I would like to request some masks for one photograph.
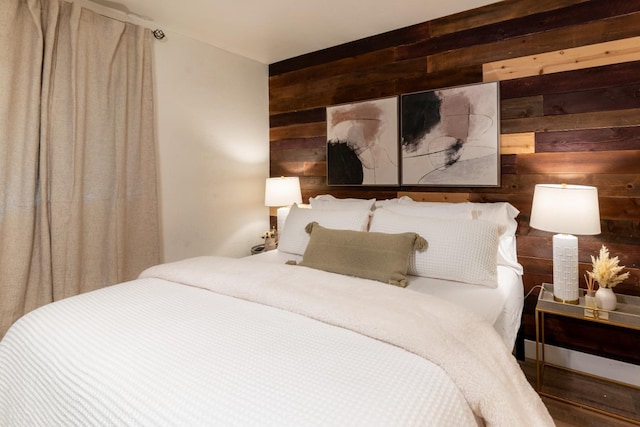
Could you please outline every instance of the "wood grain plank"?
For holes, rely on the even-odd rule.
[[[431,37],[437,37],[456,32],[509,20],[520,17],[560,9],[575,4],[583,2],[587,0],[540,0],[533,2],[529,0],[516,0],[514,1],[498,2],[479,8],[473,9],[431,21]]]
[[[599,152],[544,153],[516,155],[516,166],[518,174],[542,174],[575,173],[598,174],[633,174],[638,173],[640,166],[640,150],[627,150],[623,151]]]
[[[297,70],[327,63],[368,53],[374,51],[405,44],[409,44],[429,37],[429,27],[430,23],[426,22],[387,32],[351,42],[277,62],[269,65],[269,76],[278,75]]]
[[[310,177],[326,177],[326,162],[320,160],[315,162],[311,155],[310,161],[292,160],[286,161],[272,158],[270,164],[270,176],[287,176]],[[301,181],[301,190],[304,192],[306,188]]]
[[[478,83],[482,82],[482,72],[481,65],[477,64],[467,67],[461,67],[454,70],[448,70],[441,72],[428,73],[424,72],[416,76],[408,76],[399,78],[395,83],[396,89],[396,93],[400,95],[410,93],[469,84]]]
[[[508,202],[518,209],[522,215],[526,212],[530,212],[531,206],[532,195],[511,193],[506,194],[497,192],[489,194],[483,193],[479,198],[477,193],[472,193],[470,196],[470,201],[480,203]]]
[[[601,218],[608,219],[606,218],[613,219],[614,218],[619,221],[629,220],[630,221],[636,221],[640,216],[640,199],[628,197],[612,197],[610,198],[599,196],[600,214]],[[620,236],[621,240],[622,239],[628,236]]]
[[[318,176],[304,176],[300,178],[301,187],[308,189],[313,190],[323,189],[326,188],[326,178]]]
[[[601,220],[602,228],[602,240],[608,242],[622,243],[632,245],[634,245],[634,251],[627,254],[622,258],[632,257],[634,261],[625,261],[629,267],[637,268],[640,267],[638,261],[640,258],[640,254],[638,254],[638,246],[640,243],[640,221],[637,216],[636,218],[626,220],[617,218],[608,220]]]
[[[304,163],[304,176],[311,176],[315,177],[322,176],[326,176],[327,172],[327,166],[326,161],[309,161]]]
[[[554,94],[549,94],[544,96],[543,109],[545,115],[570,114],[586,112],[640,108],[640,83],[635,83],[630,85],[617,86],[590,90],[584,90]]]
[[[640,125],[640,108],[626,110],[583,113],[549,116],[508,119],[501,120],[501,133],[508,133],[539,132],[561,131],[585,129],[610,128],[619,127],[631,127]]]
[[[270,112],[273,114],[319,107],[334,104],[338,102],[352,102],[351,98],[356,98],[358,92],[364,90],[369,91],[374,87],[383,85],[385,95],[395,94],[394,86],[387,83],[400,78],[407,78],[424,75],[426,67],[426,59],[421,58],[414,60],[382,64],[365,69],[359,69],[348,75],[339,75],[316,79],[312,81],[303,80],[299,83],[281,88],[277,93],[272,91],[270,95]],[[309,104],[309,100],[313,98],[316,104]],[[339,101],[335,98],[347,98]]]
[[[400,191],[397,193],[397,197],[402,197],[406,196],[409,197],[415,201],[424,202],[438,202],[459,203],[469,201],[469,193],[459,192],[410,192]]]
[[[500,167],[501,175],[512,174],[516,174],[516,155],[502,154],[500,157],[501,165]]]
[[[533,153],[535,150],[535,133],[529,132],[525,133],[502,134],[500,137],[500,150],[501,154],[520,154]]]
[[[327,163],[323,161],[291,161],[277,160],[270,164],[269,170],[272,175],[279,176],[287,176],[310,177],[323,178],[327,176]],[[309,189],[304,187],[302,183],[300,185],[302,191]]]
[[[300,162],[322,162],[326,161],[326,150],[324,146],[317,148],[309,148],[303,149],[299,148],[293,149],[277,150],[270,153],[270,163],[277,163]]]
[[[269,119],[271,128],[298,124],[318,122],[324,122],[326,119],[326,108],[314,108],[316,109],[299,110],[291,112],[279,114],[270,115]]]
[[[623,39],[548,52],[498,61],[490,62],[483,64],[483,81],[500,81],[561,72],[640,60],[640,36]]]
[[[304,168],[305,166],[304,162],[294,161],[296,162],[277,162],[271,161],[269,171],[270,176],[304,176]],[[303,187],[301,182],[301,189]]]
[[[500,82],[500,93],[502,100],[513,98],[571,92],[631,84],[636,84],[640,73],[640,61],[632,62],[547,75],[504,81]]]
[[[560,9],[556,9],[533,14],[515,17],[511,19],[477,27],[461,29],[455,32],[444,35],[436,35],[423,41],[408,45],[398,46],[397,51],[397,59],[408,59],[462,48],[474,45],[490,43],[526,35],[539,33],[559,28],[581,24],[628,13],[640,11],[640,5],[624,0],[609,0],[606,4],[602,2],[584,2]],[[509,6],[502,3],[502,11],[507,10]]]
[[[560,49],[567,49],[597,43],[632,37],[640,35],[640,12],[607,19],[553,30],[480,45],[475,45],[450,51],[433,54],[428,56],[428,72],[440,71],[448,69],[453,69],[459,66],[481,63],[481,64],[518,57],[543,53]]]
[[[270,130],[270,140],[276,140],[298,138],[309,138],[326,136],[326,125],[325,121],[320,123],[308,123],[272,128]]]
[[[508,174],[502,176],[500,192],[527,194],[532,197],[535,185],[542,183],[563,183],[594,186],[598,188],[599,195],[605,197],[619,197],[640,198],[640,174],[636,173],[622,174],[612,171],[612,173],[596,174],[583,172],[573,173],[561,173],[555,172],[548,174]]]
[[[536,152],[556,152],[563,151],[567,152],[590,151],[610,151],[617,150],[640,149],[640,126],[624,127],[593,129],[574,130],[554,132],[541,132],[535,134]]]
[[[303,149],[324,149],[326,146],[326,137],[320,136],[321,137],[305,138],[300,138],[286,139],[270,141],[270,151],[288,150]]]
[[[350,55],[347,57],[328,62],[324,62],[304,67],[284,73],[272,75],[269,79],[269,87],[270,91],[277,91],[288,86],[294,85],[304,81],[314,81],[317,79],[324,79],[345,74],[350,74],[357,70],[368,69],[379,65],[395,62],[396,53],[394,48],[389,48],[385,49],[379,49],[357,55]]]
[[[320,90],[315,90],[304,93],[287,95],[275,100],[270,101],[270,113],[275,114],[284,113],[304,109],[322,107],[347,103],[363,101],[397,95],[397,91],[393,80],[389,81],[385,80],[381,80],[377,82],[358,82],[358,80],[341,85],[326,87],[324,91]]]
[[[579,236],[579,273],[581,278],[585,271],[592,269],[590,257],[598,255],[601,245],[606,245],[612,255],[610,256],[618,256],[620,260],[620,265],[624,265],[628,269],[633,271],[635,277],[639,276],[638,271],[640,255],[636,245],[623,242],[619,243],[615,241],[608,240],[601,236]],[[545,272],[552,273],[552,257],[553,249],[552,238],[554,233],[549,233],[537,231],[528,235],[517,234],[517,237],[519,257],[537,258],[541,260],[546,260],[544,264],[546,269]],[[628,284],[633,287],[637,280],[635,279],[631,279]],[[536,272],[541,273],[540,269]]]
[[[535,96],[507,99],[502,100],[500,104],[501,111],[500,115],[501,119],[536,117],[543,116],[543,95],[537,95]]]

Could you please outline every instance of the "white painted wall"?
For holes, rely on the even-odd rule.
[[[236,257],[249,255],[251,246],[260,243],[263,232],[269,229],[269,211],[264,205],[264,187],[268,172],[269,146],[268,101],[268,66],[172,32],[165,31],[167,38],[155,42],[157,136],[159,147],[160,200],[164,251],[164,261],[168,262],[199,255],[219,255]]]

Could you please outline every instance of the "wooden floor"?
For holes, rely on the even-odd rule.
[[[562,396],[570,400],[583,402],[588,405],[597,406],[604,410],[617,413],[632,419],[637,419],[640,425],[640,390],[604,382],[597,379],[584,377],[567,371],[547,367],[544,374],[543,391],[555,395]],[[542,397],[544,402],[558,427],[629,427],[638,425],[601,414],[550,398]],[[535,360],[528,360],[520,364],[530,383],[535,387],[536,377]]]

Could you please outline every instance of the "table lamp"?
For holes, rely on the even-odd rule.
[[[562,234],[553,235],[553,279],[554,299],[560,302],[572,304],[579,304],[578,258],[578,238],[572,234],[583,235],[595,235],[601,233],[597,187],[561,184],[539,184],[535,186],[530,221],[531,228]]]
[[[278,232],[284,229],[284,222],[289,212],[290,206],[294,203],[302,204],[302,200],[299,177],[275,177],[266,179],[265,194],[265,206],[272,207],[277,207],[277,228]]]

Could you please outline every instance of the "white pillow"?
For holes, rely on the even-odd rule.
[[[410,198],[406,196],[402,196],[401,198],[396,198],[380,200],[376,200],[376,201],[373,208],[376,209],[393,205],[399,204],[401,199],[405,198],[410,199]]]
[[[397,205],[388,206],[397,210],[400,205],[408,215],[412,208],[416,213],[432,211],[440,214],[453,213],[457,214],[462,212],[469,213],[473,219],[480,219],[496,223],[505,227],[505,233],[515,235],[518,223],[514,220],[518,216],[519,212],[514,206],[507,202],[480,203],[472,202],[451,203],[447,202],[418,202],[413,200],[408,197],[403,197],[398,200]]]
[[[519,212],[514,206],[507,202],[481,203],[477,203],[467,202],[466,205],[468,205],[474,219],[479,219],[492,222],[505,227],[505,234],[514,236],[516,232],[518,224],[515,218],[518,216]]]
[[[389,233],[415,232],[427,240],[427,249],[422,252],[414,252],[410,261],[408,274],[482,285],[493,288],[497,287],[497,255],[500,236],[504,228],[488,221],[465,219],[445,219],[400,215],[385,208],[375,209],[369,231]]]
[[[336,229],[360,231],[366,231],[368,225],[370,213],[369,209],[342,209],[338,210],[310,209],[299,208],[295,203],[291,208],[285,222],[284,230],[279,237],[278,251],[299,255],[303,255],[305,251],[310,238],[309,234],[305,231],[305,227],[311,222],[315,221],[325,228]]]
[[[377,199],[362,199],[350,198],[340,199],[330,195],[320,195],[315,197],[310,197],[309,200],[312,208],[317,209],[331,209],[335,210],[344,209],[364,209],[371,210]]]
[[[478,219],[492,222],[505,227],[505,234],[501,237],[498,252],[498,264],[512,267],[518,274],[523,275],[523,266],[518,262],[517,255],[517,251],[515,234],[516,234],[518,223],[516,219],[520,212],[514,206],[507,202],[497,202],[493,203],[470,203],[473,217]]]
[[[407,204],[398,203],[396,204],[389,204],[384,206],[384,209],[398,214],[416,217],[438,218],[445,219],[449,218],[468,219],[473,219],[471,211],[464,203],[459,203],[455,204],[451,203],[431,203],[427,204],[417,203],[411,205]]]
[[[417,202],[407,197],[401,197],[396,205],[388,206],[394,212],[408,215],[421,216],[430,216],[440,218],[465,218],[468,213],[471,218],[489,221],[505,227],[505,232],[501,237],[498,252],[498,264],[511,267],[519,274],[523,275],[523,267],[518,261],[515,235],[518,223],[515,219],[520,212],[514,206],[507,202],[482,203],[468,202],[458,203],[436,202]]]

